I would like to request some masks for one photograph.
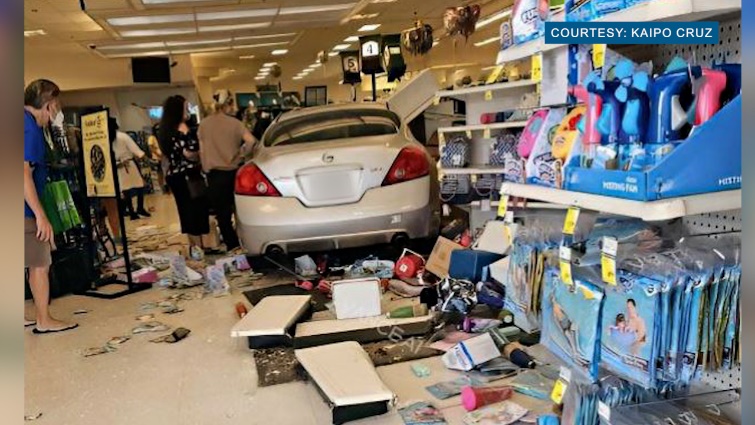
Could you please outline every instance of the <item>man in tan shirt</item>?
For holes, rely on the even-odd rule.
[[[215,113],[203,119],[200,124],[198,132],[200,147],[200,157],[203,169],[207,176],[210,200],[216,215],[222,237],[228,252],[240,247],[238,236],[233,226],[232,219],[235,210],[234,191],[236,173],[246,157],[251,153],[257,141],[241,122],[233,116],[235,109],[234,98],[228,90],[218,90],[213,97],[215,104]]]

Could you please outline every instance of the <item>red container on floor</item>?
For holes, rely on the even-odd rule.
[[[466,386],[462,388],[461,393],[462,404],[467,411],[472,411],[487,405],[507,400],[512,397],[514,391],[512,387],[508,386],[484,387],[478,387]]]

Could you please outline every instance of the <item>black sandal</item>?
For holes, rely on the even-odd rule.
[[[76,324],[73,324],[62,328],[54,329],[41,330],[35,327],[32,331],[35,334],[46,334],[62,332],[74,329],[78,327],[80,325]]]

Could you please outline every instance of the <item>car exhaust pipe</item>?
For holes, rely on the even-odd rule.
[[[405,233],[398,233],[394,235],[393,236],[391,240],[391,245],[397,248],[401,249],[405,248],[409,246],[410,239],[408,235]]]
[[[268,256],[278,256],[285,255],[285,251],[280,246],[276,245],[271,245],[266,248],[265,253]]]

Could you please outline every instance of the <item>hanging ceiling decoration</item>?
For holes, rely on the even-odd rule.
[[[274,78],[278,78],[281,76],[282,72],[280,65],[276,64],[274,65],[272,65],[270,71],[270,75]]]
[[[329,55],[324,51],[319,51],[317,55],[317,61],[320,63],[325,64],[329,59]]]
[[[474,33],[476,24],[479,19],[481,10],[479,5],[471,5],[467,6],[446,8],[443,17],[444,28],[449,36],[462,35],[467,38]]]
[[[429,24],[425,24],[418,20],[415,22],[415,26],[402,32],[401,37],[402,43],[405,49],[412,55],[423,55],[427,53],[432,49],[434,40],[433,37],[433,29]]]

